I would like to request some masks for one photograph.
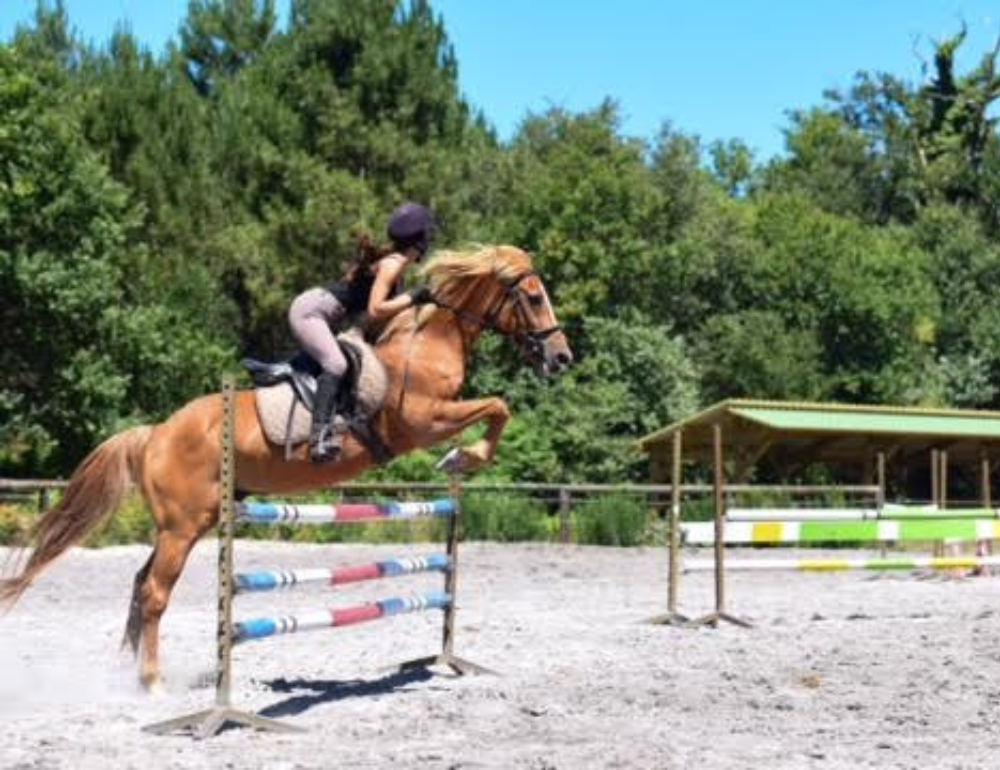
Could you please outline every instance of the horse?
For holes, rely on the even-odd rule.
[[[388,388],[383,408],[372,418],[372,427],[393,456],[438,444],[483,421],[487,428],[482,438],[458,449],[461,470],[475,469],[491,461],[511,412],[501,397],[459,400],[469,354],[483,332],[492,331],[513,338],[539,377],[557,376],[571,364],[574,357],[530,256],[517,247],[504,245],[438,253],[420,270],[436,301],[398,313],[377,337],[375,353],[387,372]],[[40,518],[27,544],[34,547],[18,576],[0,581],[0,603],[12,604],[53,561],[112,515],[133,487],[137,485],[157,527],[152,553],[135,577],[122,645],[139,658],[140,682],[149,691],[160,686],[159,629],[174,586],[196,541],[216,524],[219,512],[222,397],[217,393],[195,398],[159,424],[135,427],[116,434],[95,448],[73,472],[61,500]],[[307,445],[297,446],[291,456],[266,438],[258,417],[253,389],[234,393],[235,488],[240,495],[308,492],[354,478],[376,463],[371,451],[354,437],[346,436],[338,459],[320,465],[309,462]]]

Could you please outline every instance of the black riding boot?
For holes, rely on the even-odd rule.
[[[340,399],[338,398],[343,377],[323,371],[317,379],[317,390],[313,413],[313,418],[309,442],[310,448],[310,460],[314,463],[321,463],[334,459],[340,452],[340,435],[333,429],[332,422],[334,410]]]

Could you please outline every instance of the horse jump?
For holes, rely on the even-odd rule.
[[[786,559],[782,558],[732,559],[722,557],[725,545],[819,545],[827,543],[862,543],[931,542],[942,544],[1000,539],[1000,520],[993,509],[958,510],[953,512],[930,507],[908,508],[887,508],[883,517],[880,509],[738,509],[716,511],[715,521],[682,523],[676,514],[672,516],[672,526],[677,528],[678,539],[689,545],[715,545],[715,559],[687,561],[678,567],[679,547],[671,541],[671,592],[675,596],[680,572],[715,571],[717,595],[724,597],[723,583],[726,570],[748,571],[836,572],[850,570],[875,571],[929,569],[934,570],[979,569],[1000,565],[1000,557],[983,555],[966,557],[930,557]]]
[[[423,610],[438,609],[443,611],[442,653],[403,663],[396,669],[400,672],[437,665],[450,668],[458,675],[493,672],[454,655],[454,628],[460,532],[459,475],[454,467],[450,475],[450,498],[423,503],[296,505],[277,503],[234,503],[234,386],[229,377],[223,383],[223,412],[221,468],[222,493],[219,519],[218,604],[216,694],[214,708],[143,727],[145,731],[160,735],[188,729],[200,738],[214,736],[229,722],[270,731],[297,732],[300,728],[231,707],[232,651],[234,645],[279,635],[355,624]],[[233,531],[235,522],[315,524],[410,519],[422,516],[448,516],[447,553],[387,560],[357,566],[333,569],[274,569],[243,573],[233,573]],[[313,611],[292,615],[256,618],[234,622],[232,618],[233,601],[239,594],[292,588],[305,583],[324,582],[332,586],[431,571],[444,573],[444,590],[380,600],[357,606]]]
[[[794,544],[927,541],[946,540],[955,542],[1000,539],[1000,519],[986,519],[950,518],[946,511],[938,514],[940,518],[905,520],[852,520],[810,519],[811,510],[802,510],[798,521],[784,519],[780,520],[734,521],[726,519],[723,530],[723,543],[728,544]],[[680,524],[682,540],[689,545],[712,545],[715,541],[715,530],[713,522],[694,522]]]

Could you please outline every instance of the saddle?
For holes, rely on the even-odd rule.
[[[285,458],[290,460],[294,448],[308,441],[316,395],[317,379],[323,368],[304,351],[290,359],[273,364],[246,357],[241,362],[253,381],[258,417],[268,441],[285,446]],[[333,418],[335,424],[340,423],[369,450],[378,464],[383,464],[392,459],[392,453],[373,428],[372,419],[381,410],[388,388],[388,380],[384,367],[358,329],[350,329],[337,336],[348,363],[348,368],[343,380],[343,408]]]

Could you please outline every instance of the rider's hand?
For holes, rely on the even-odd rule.
[[[429,286],[424,285],[412,289],[408,292],[413,306],[417,306],[432,303],[435,301],[431,290]]]

